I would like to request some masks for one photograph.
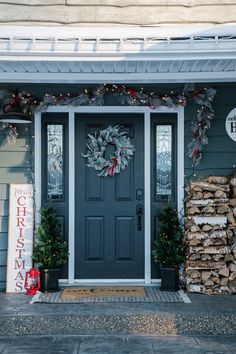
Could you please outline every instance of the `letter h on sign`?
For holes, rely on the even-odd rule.
[[[231,133],[236,133],[236,122],[232,122],[230,123],[231,129]]]

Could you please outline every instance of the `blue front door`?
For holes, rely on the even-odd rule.
[[[77,114],[76,119],[75,137],[76,145],[75,157],[76,161],[75,176],[76,185],[75,240],[75,279],[144,279],[144,273],[144,147],[143,129],[144,123],[142,114],[106,114]],[[135,148],[134,155],[125,169],[115,176],[101,177],[97,176],[97,171],[86,165],[87,161],[80,155],[87,150],[88,135],[118,124],[121,125]],[[107,153],[112,153],[113,146],[107,146]]]

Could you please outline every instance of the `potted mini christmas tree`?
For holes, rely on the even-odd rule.
[[[36,230],[36,236],[32,259],[39,267],[40,273],[40,290],[44,292],[58,291],[59,289],[58,283],[60,270],[58,267],[66,263],[68,256],[67,245],[62,238],[62,234],[61,227],[56,217],[55,208],[51,207],[45,208],[41,208],[40,212],[41,218],[41,222],[38,226]]]
[[[183,233],[182,228],[179,221],[177,211],[168,205],[163,207],[160,213],[158,229],[157,238],[154,242],[154,245],[152,253],[154,257],[154,262],[159,263],[161,267],[161,290],[171,291],[175,291],[179,289],[178,274],[179,265],[184,261],[184,250]]]

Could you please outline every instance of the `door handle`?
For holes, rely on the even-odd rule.
[[[140,231],[142,230],[142,221],[143,209],[143,205],[139,204],[136,207],[137,223],[137,230]]]

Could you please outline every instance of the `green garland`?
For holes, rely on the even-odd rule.
[[[0,112],[5,113],[15,111],[19,111],[27,114],[31,114],[37,110],[41,111],[46,110],[48,106],[66,106],[70,107],[85,106],[100,106],[104,105],[104,99],[106,94],[115,95],[122,104],[126,104],[134,106],[147,106],[153,109],[160,107],[167,107],[171,109],[177,106],[184,106],[191,101],[195,102],[198,106],[197,116],[193,118],[191,127],[193,139],[188,146],[188,155],[192,160],[193,168],[202,160],[204,146],[208,144],[207,132],[211,127],[211,122],[214,116],[214,112],[212,105],[216,91],[211,88],[206,88],[195,90],[193,85],[186,85],[181,92],[160,93],[155,91],[146,91],[142,86],[139,90],[123,85],[109,85],[105,84],[94,88],[86,89],[81,93],[73,95],[70,93],[61,93],[56,96],[47,93],[39,99],[34,97],[31,93],[17,91],[11,92],[4,90],[0,90]],[[11,130],[5,130],[11,135],[10,139],[15,135],[16,131]]]

